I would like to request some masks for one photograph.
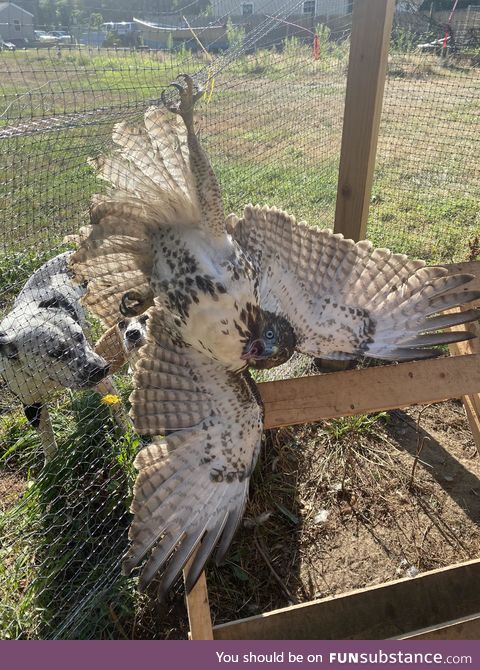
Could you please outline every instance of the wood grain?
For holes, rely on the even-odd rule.
[[[387,63],[389,42],[395,5],[395,0],[355,0],[353,7],[350,49],[339,174],[334,231],[357,241],[365,238],[373,177]]]
[[[306,423],[313,423],[323,419],[354,415],[400,408],[470,395],[480,392],[480,354],[473,354],[348,371],[259,384],[259,389],[265,405],[265,428],[271,428]]]
[[[357,590],[349,593],[276,610],[260,615],[217,626],[213,630],[215,640],[240,639],[288,639],[381,639],[408,636],[409,632],[436,625],[449,620],[476,615],[478,611],[478,583],[480,579],[480,560],[475,560],[427,572],[416,577],[392,581],[386,584]]]

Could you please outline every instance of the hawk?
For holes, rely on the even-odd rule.
[[[107,194],[94,196],[90,212],[91,225],[83,231],[71,264],[78,281],[89,283],[84,301],[110,328],[120,319],[148,308],[147,339],[135,368],[131,410],[136,430],[154,438],[136,457],[137,476],[132,505],[131,545],[122,565],[127,575],[147,557],[139,581],[143,589],[159,570],[164,570],[159,593],[165,593],[195,551],[186,579],[187,591],[193,586],[216,544],[220,561],[225,554],[246,506],[249,479],[258,455],[263,427],[263,407],[248,368],[269,368],[287,361],[295,351],[337,360],[367,357],[399,361],[430,357],[440,353],[434,346],[470,338],[469,332],[439,333],[439,329],[476,319],[480,314],[474,310],[445,315],[440,312],[480,297],[479,292],[464,290],[471,275],[448,276],[445,269],[430,266],[384,249],[374,249],[368,241],[356,243],[330,231],[309,227],[279,209],[247,205],[242,217],[225,217],[219,184],[194,129],[193,107],[200,94],[189,76],[182,74],[174,84],[180,97],[177,104],[164,100],[168,110],[180,116],[184,124],[174,121],[164,108],[149,108],[142,128],[132,128],[121,122],[112,130],[116,151],[95,161],[99,176],[111,184]]]

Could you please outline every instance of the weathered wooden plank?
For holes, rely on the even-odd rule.
[[[421,629],[395,639],[433,640],[465,640],[480,639],[480,612],[473,616],[463,617],[453,621],[449,621],[439,626],[429,627]]]
[[[205,573],[202,572],[197,582],[190,592],[186,597],[186,601],[190,630],[189,639],[194,640],[213,640],[213,634],[210,607],[209,606],[208,592]],[[184,571],[184,577],[188,572],[189,568],[194,559],[196,551],[186,565]]]
[[[214,627],[213,631],[215,640],[230,639],[375,639],[397,638],[414,631],[462,617],[477,614],[479,604],[478,585],[480,577],[480,560],[476,560],[428,572],[413,578],[397,580],[378,586],[366,588],[342,595],[271,611],[267,613]]]
[[[474,394],[480,391],[480,354],[475,354],[339,372],[329,374],[258,384],[265,407],[265,427],[270,428],[318,421],[323,419],[395,409],[423,403],[435,402]]]
[[[475,338],[467,341],[454,343],[449,346],[450,353],[455,356],[473,354],[480,354],[480,327],[478,322],[473,322],[460,326],[451,327],[451,331],[467,330],[474,334]],[[462,400],[467,418],[478,450],[480,451],[480,392],[470,394],[466,394],[462,396]]]
[[[345,237],[357,240],[365,238],[377,143],[383,95],[389,43],[395,4],[394,0],[355,0],[353,7],[352,26],[341,152],[334,231],[343,233]]]

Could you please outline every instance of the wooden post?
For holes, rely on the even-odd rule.
[[[478,392],[472,394],[462,395],[462,399],[465,410],[477,448],[480,453],[480,388]],[[480,326],[478,322],[472,322],[451,328],[451,330],[468,330],[476,336],[475,339],[449,345],[450,354],[454,356],[469,354],[480,354]],[[446,265],[450,274],[463,273],[474,275],[474,279],[463,287],[463,291],[480,291],[480,261],[471,261],[462,263]],[[460,309],[480,308],[480,301],[478,301],[451,311],[457,311]]]
[[[186,597],[186,602],[190,629],[189,640],[213,640],[213,633],[207,586],[205,572],[202,572],[197,582],[190,592]],[[196,554],[196,551],[190,559],[184,569],[184,579]]]
[[[355,0],[353,7],[351,39],[339,175],[336,206],[334,231],[357,241],[365,238],[377,144],[379,126],[386,72],[389,42],[395,5],[395,0]]]

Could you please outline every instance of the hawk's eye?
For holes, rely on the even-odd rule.
[[[267,330],[265,334],[266,339],[270,340],[274,339],[274,334],[273,330]]]

